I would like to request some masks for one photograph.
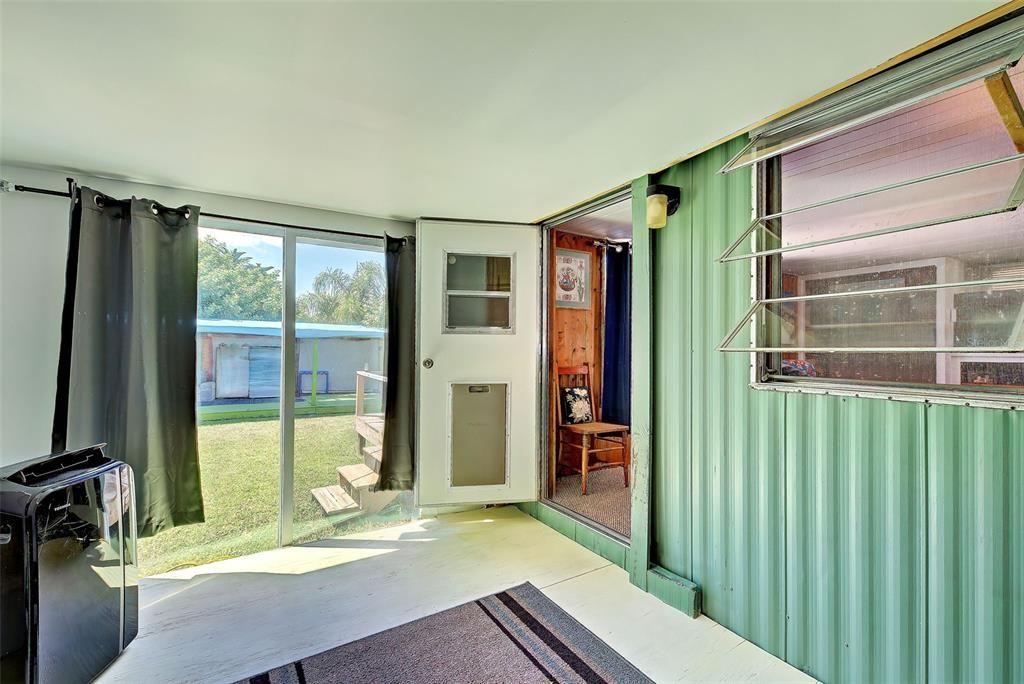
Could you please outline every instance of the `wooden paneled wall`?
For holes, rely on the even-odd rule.
[[[551,249],[551,261],[549,289],[549,309],[552,313],[549,345],[551,352],[550,379],[555,380],[555,367],[574,365],[589,364],[595,413],[600,414],[603,349],[602,345],[603,311],[603,260],[592,238],[555,231],[553,235],[555,249]],[[554,262],[555,250],[560,248],[588,252],[591,256],[591,293],[589,309],[556,308],[554,300]],[[553,400],[550,407],[549,426],[551,438],[549,485],[553,493],[555,472],[554,445],[558,406]]]
[[[552,378],[555,366],[589,364],[592,387],[595,395],[593,399],[596,412],[600,410],[601,385],[603,306],[603,260],[599,258],[598,249],[593,244],[593,238],[557,232],[555,239],[556,249],[569,249],[589,253],[591,257],[591,296],[589,309],[560,308],[552,304],[553,318],[551,346],[552,352]],[[548,286],[553,293],[555,285],[552,281]]]

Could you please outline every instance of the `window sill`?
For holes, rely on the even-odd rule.
[[[820,382],[795,379],[791,381],[754,382],[749,386],[756,390],[806,394],[878,399],[916,403],[963,406],[1020,411],[1024,410],[1024,394],[1017,394],[969,390],[959,391],[943,388],[932,388],[908,386],[884,386],[846,382]]]

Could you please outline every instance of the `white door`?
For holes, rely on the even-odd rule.
[[[417,225],[418,296],[418,437],[417,498],[420,506],[478,503],[500,503],[536,500],[538,492],[538,411],[540,231],[537,226],[421,220]]]

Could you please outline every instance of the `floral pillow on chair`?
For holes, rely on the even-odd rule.
[[[564,424],[580,424],[593,422],[594,418],[589,390],[585,387],[569,387],[561,389],[562,415]]]

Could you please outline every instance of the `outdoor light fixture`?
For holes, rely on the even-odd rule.
[[[647,202],[646,206],[647,224],[650,229],[661,229],[667,224],[667,217],[672,215],[677,211],[680,201],[680,189],[675,186],[660,184],[652,184],[647,187]]]

